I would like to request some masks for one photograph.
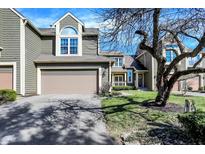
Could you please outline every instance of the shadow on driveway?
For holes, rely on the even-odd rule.
[[[84,100],[72,99],[64,99],[47,99],[43,103],[37,100],[29,102],[20,102],[3,105],[0,108],[0,144],[10,144],[33,145],[42,145],[65,144],[69,144],[73,145],[80,144],[114,144],[114,143],[110,136],[107,135],[104,122],[103,124],[101,108],[97,106],[92,107],[92,103]]]

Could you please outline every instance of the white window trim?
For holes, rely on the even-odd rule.
[[[60,36],[60,40],[63,38],[68,39],[68,47],[67,45],[68,49],[68,53],[66,54],[62,54],[60,50],[60,55],[63,56],[79,56],[79,48],[77,50],[77,54],[71,54],[70,51],[70,39],[78,39],[79,40],[79,38],[80,37],[76,35],[72,35],[68,37],[69,36],[62,35]],[[60,42],[60,46],[61,48],[61,44]],[[78,45],[78,48],[80,46]],[[79,42],[78,40],[78,42],[79,45]]]
[[[113,59],[117,58],[118,59],[117,62],[118,65],[116,66],[115,64],[117,63],[114,63],[113,67],[123,67],[124,63],[124,58],[122,57],[113,57]],[[119,66],[119,59],[122,59],[122,66]]]
[[[133,70],[128,70],[127,73],[127,82],[129,83],[133,83]],[[129,72],[131,72],[131,81],[129,81],[128,71]]]
[[[16,90],[16,72],[17,72],[16,68],[17,70],[16,66],[16,62],[0,62],[0,66],[12,66],[13,68],[13,73],[12,71],[13,77],[13,84],[12,87],[13,85],[13,90],[17,91]]]
[[[78,25],[78,29],[77,29],[74,27],[70,25],[68,25],[64,26],[60,31],[60,23],[58,23],[54,26],[56,26],[56,54],[54,55],[59,56],[82,56],[82,26],[79,22]],[[71,37],[76,38],[78,38],[78,54],[70,54],[70,49],[67,50],[69,50],[68,53],[69,54],[61,54],[61,38],[73,38]],[[69,36],[65,35],[61,35],[62,30],[67,27],[70,27],[76,30],[78,34],[79,35],[71,35]]]
[[[118,87],[120,83],[124,84],[125,87],[126,85],[125,76],[122,74],[113,74],[113,81],[112,85],[115,86],[116,86],[115,83],[117,83],[118,83],[118,85],[117,85]],[[123,81],[119,81],[119,76],[120,78],[121,76]],[[115,81],[115,77],[117,77],[118,79],[118,81],[117,82]]]
[[[98,90],[99,94],[101,91],[100,91],[102,87],[102,68],[100,67],[65,67],[67,66],[63,67],[57,67],[59,68],[54,67],[42,66],[37,66],[37,95],[41,95],[42,91],[41,93],[41,72],[42,68],[44,70],[62,70],[60,69],[67,70],[87,70],[89,69],[94,70],[98,70]]]

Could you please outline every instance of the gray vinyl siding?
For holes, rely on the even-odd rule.
[[[5,8],[0,8],[0,46],[3,47],[3,50],[0,57],[0,62],[16,62],[17,66],[16,86],[17,93],[20,93],[20,18],[13,12],[9,9]]]
[[[25,81],[25,93],[28,94],[36,94],[37,90],[37,70],[33,61],[40,55],[41,51],[41,39],[39,35],[27,25],[26,24],[25,31],[25,40],[26,40],[25,44],[26,48],[25,61]]]
[[[2,27],[3,21],[2,23],[3,16],[3,12],[1,8],[0,11],[0,47],[2,47]],[[1,52],[1,51],[0,50],[0,52]]]
[[[85,55],[97,55],[98,53],[97,54],[98,50],[98,37],[96,36],[83,36],[82,43],[82,54]]]
[[[60,30],[66,26],[71,26],[77,29],[78,31],[78,22],[70,16],[65,17],[63,20],[60,21]]]
[[[42,37],[41,40],[42,38],[41,45],[42,49],[41,47],[41,53],[44,54],[51,54],[55,55],[55,40],[56,42],[55,37]]]
[[[141,64],[145,64],[144,65],[148,70],[148,72],[145,72],[144,77],[144,81],[145,87],[146,87],[150,90],[152,90],[152,83],[154,82],[152,78],[152,69],[154,69],[154,66],[152,66],[152,58],[150,54],[146,52],[145,55],[146,62],[145,63],[144,58],[143,56],[139,58],[139,61],[143,63]]]

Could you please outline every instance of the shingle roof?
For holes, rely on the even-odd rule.
[[[127,56],[126,54],[125,59],[125,68],[135,68],[137,70],[147,70],[147,69],[140,61],[135,59],[135,56]]]
[[[55,36],[55,28],[39,28],[40,31],[42,35],[50,35],[48,36],[52,35],[50,36]]]
[[[83,36],[84,35],[98,35],[99,33],[99,28],[84,28]]]
[[[99,54],[103,56],[123,56],[123,53],[119,51],[101,51]]]
[[[40,31],[42,35],[51,36],[55,36],[55,28],[38,28]],[[85,28],[83,34],[84,35],[98,35],[99,33],[99,29],[97,28]]]
[[[36,63],[78,63],[80,62],[85,63],[96,62],[94,63],[103,62],[111,62],[113,61],[108,58],[101,56],[89,56],[91,55],[85,56],[86,55],[82,56],[57,56],[45,54],[41,54],[36,60],[33,61]]]

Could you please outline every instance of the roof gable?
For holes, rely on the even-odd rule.
[[[84,23],[81,21],[71,13],[69,12],[67,13],[55,22],[52,26],[54,26],[60,22],[62,20],[68,16],[70,16],[79,23],[83,26],[84,26]]]
[[[17,9],[10,8],[10,10],[16,14],[16,15],[22,19],[26,19],[23,15],[16,10]]]

